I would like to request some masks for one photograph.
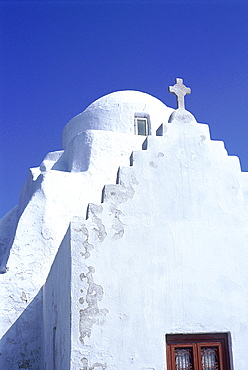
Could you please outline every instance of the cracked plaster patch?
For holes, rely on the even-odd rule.
[[[119,210],[116,208],[112,206],[111,208],[110,206],[110,212],[113,217],[112,228],[115,232],[112,237],[114,239],[119,239],[123,237],[124,232],[124,228],[123,224],[120,219],[120,215],[124,214]]]
[[[133,198],[135,192],[133,187],[131,185],[127,187],[122,184],[117,184],[119,185],[106,185],[104,189],[104,201],[106,201],[110,200],[117,204],[120,203],[126,202],[129,199]]]
[[[80,240],[78,241],[79,245],[82,245],[83,249],[84,250],[79,253],[85,258],[89,258],[90,256],[90,252],[94,247],[93,245],[89,243],[88,238],[89,240],[89,233],[88,229],[85,224],[83,224],[74,228],[75,231],[80,234]]]
[[[22,297],[20,297],[22,301],[26,302],[27,304],[28,300],[26,294],[23,290],[21,296]]]
[[[86,274],[82,273],[81,272],[80,277],[81,281],[86,281],[87,285],[88,285],[85,297],[80,297],[79,301],[81,305],[87,303],[87,306],[79,311],[80,315],[79,329],[80,335],[80,341],[84,344],[84,337],[90,337],[92,328],[94,324],[102,325],[105,317],[109,311],[106,309],[99,309],[98,302],[102,300],[103,294],[103,288],[99,285],[94,282],[93,275],[95,271],[94,267],[90,266]],[[81,289],[81,293],[83,292]]]
[[[156,168],[157,168],[157,165],[152,161],[150,161],[149,164],[151,167]]]
[[[105,227],[102,222],[99,216],[103,211],[103,209],[102,205],[98,205],[91,203],[88,206],[88,216],[91,217],[92,220],[95,225],[93,228],[93,232],[94,231],[96,235],[98,240],[101,242],[104,240],[107,235]]]
[[[52,233],[50,229],[44,225],[42,228],[41,233],[44,238],[44,239],[48,240],[52,240],[53,238]]]
[[[89,370],[100,369],[104,370],[107,369],[107,364],[105,363],[103,364],[98,362],[94,363],[91,367],[90,364],[89,366],[88,359],[84,357],[84,358],[81,359],[82,365],[83,363],[83,368],[80,368],[80,370]]]

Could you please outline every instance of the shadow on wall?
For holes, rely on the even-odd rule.
[[[0,274],[6,273],[7,271],[6,265],[10,254],[11,247],[13,243],[16,231],[18,220],[18,206],[16,206],[3,217],[0,221],[0,231],[1,235],[0,246]]]
[[[41,184],[43,176],[41,174],[34,182],[33,180],[31,171],[29,171],[28,177],[22,188],[19,201],[19,205],[15,207],[6,214],[0,221],[0,274],[7,273],[7,267],[6,267],[9,257],[10,253],[15,237],[18,224],[23,212],[33,195],[37,190],[41,188]]]
[[[43,292],[41,287],[39,292],[19,317],[1,339],[0,344],[1,351],[0,356],[0,369],[9,370],[29,369],[36,370],[40,370],[42,367],[41,363],[42,359],[41,357],[42,343],[42,304]]]

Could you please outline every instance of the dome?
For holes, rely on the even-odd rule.
[[[67,146],[74,137],[80,133],[89,130],[96,130],[115,131],[130,134],[135,134],[134,121],[135,117],[145,117],[149,123],[149,134],[156,135],[156,131],[161,124],[167,122],[171,114],[174,110],[168,107],[162,102],[156,98],[146,93],[128,90],[126,91],[119,91],[111,93],[100,98],[91,104],[82,112],[69,121],[65,127],[63,133],[63,147],[66,148]]]

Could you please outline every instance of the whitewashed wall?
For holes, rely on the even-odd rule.
[[[103,186],[107,183],[115,183],[119,166],[129,164],[131,154],[133,150],[141,150],[144,137],[133,136],[133,120],[135,113],[150,113],[151,130],[154,134],[161,122],[167,122],[172,110],[157,99],[141,92],[127,91],[109,94],[95,102],[85,110],[92,112],[89,120],[86,115],[82,120],[83,113],[74,122],[70,121],[68,131],[66,126],[63,140],[66,144],[64,150],[48,153],[39,167],[31,169],[21,193],[19,205],[7,214],[0,222],[1,291],[0,320],[0,330],[3,337],[1,342],[2,352],[0,359],[2,368],[14,370],[22,366],[29,366],[33,369],[40,369],[41,343],[33,322],[39,327],[43,325],[41,313],[36,311],[32,308],[42,305],[40,290],[45,282],[60,244],[63,239],[71,220],[76,216],[85,217],[88,203],[93,202],[101,202]],[[108,103],[110,108],[105,114],[101,115]],[[19,326],[24,327],[20,337],[19,332]],[[31,307],[33,312],[26,315],[27,310]],[[32,337],[29,329],[34,326]],[[107,116],[110,123],[104,122]],[[15,323],[18,318],[18,327]],[[120,128],[118,133],[118,124]]]
[[[207,126],[193,122],[185,124],[174,121],[167,125],[168,130],[164,137],[149,137],[147,150],[133,153],[133,167],[121,168],[119,177],[120,185],[106,185],[103,204],[90,204],[89,209],[89,219],[75,222],[72,226],[72,298],[72,368],[94,368],[116,370],[132,369],[137,370],[152,369],[161,370],[166,368],[165,351],[165,333],[202,333],[229,332],[233,370],[246,370],[248,361],[246,342],[248,336],[247,319],[248,296],[247,291],[248,192],[248,175],[240,171],[238,158],[228,156],[222,142],[210,140]]]
[[[241,173],[238,158],[228,156],[222,142],[211,141],[207,125],[196,123],[192,115],[176,112],[167,124],[172,110],[154,98],[140,92],[118,92],[98,100],[83,113],[68,123],[64,132],[64,151],[48,154],[39,168],[32,169],[23,190],[19,206],[1,221],[1,234],[4,240],[2,286],[3,298],[1,303],[3,339],[1,343],[3,348],[2,366],[5,370],[24,368],[36,369],[53,367],[67,370],[69,361],[71,369],[150,370],[166,369],[165,350],[165,333],[230,332],[234,370],[246,370],[248,361],[246,346],[248,294],[247,290],[248,196],[248,173]],[[144,137],[133,136],[133,114],[142,112],[150,114],[151,133],[142,149]],[[163,122],[163,136],[155,136],[157,130]],[[40,342],[43,326],[43,348]],[[70,310],[71,314],[70,325],[67,317]],[[132,101],[128,111],[128,97]],[[53,331],[55,325],[57,330],[54,338]],[[103,185],[105,189],[101,203]],[[71,221],[70,230],[65,234]],[[71,338],[69,347],[68,331]]]
[[[63,240],[52,266],[45,285],[43,288],[43,308],[41,312],[41,316],[43,320],[43,325],[42,338],[43,344],[41,369],[48,370],[70,369],[71,332],[71,267],[70,234],[68,230]]]

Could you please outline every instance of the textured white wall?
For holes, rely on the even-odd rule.
[[[234,370],[247,370],[248,357],[245,343],[248,336],[247,319],[248,297],[247,293],[248,189],[248,173],[241,173],[238,158],[228,156],[223,143],[210,140],[208,126],[196,123],[190,115],[180,116],[180,111],[174,114],[170,123],[166,123],[172,110],[154,98],[142,93],[129,92],[134,100],[148,99],[151,104],[151,112],[145,103],[141,111],[150,115],[153,135],[147,138],[147,150],[141,150],[144,138],[132,135],[134,113],[140,113],[141,106],[131,104],[129,113],[126,97],[120,105],[120,93],[102,98],[105,103],[110,99],[111,111],[97,101],[88,108],[90,115],[85,114],[86,126],[82,123],[84,113],[68,123],[64,132],[65,150],[47,155],[40,168],[32,169],[25,185],[19,208],[5,217],[0,225],[5,245],[10,249],[6,273],[1,275],[3,297],[1,302],[4,357],[2,368],[14,370],[23,367],[40,370],[41,340],[37,336],[44,322],[44,361],[50,369],[52,332],[57,314],[56,338],[62,338],[60,350],[68,360],[68,331],[68,302],[71,301],[71,352],[70,365],[72,369],[159,370],[165,369],[165,333],[231,332]],[[44,321],[41,308],[42,296],[40,289],[45,282]],[[52,266],[54,258],[72,220],[72,225]],[[162,122],[164,136],[154,136]],[[67,362],[59,362],[59,370],[67,369]],[[104,201],[101,205],[102,188],[105,184]],[[12,234],[17,217],[18,222],[16,233]],[[121,120],[120,109],[125,112],[125,119]],[[84,219],[88,202],[88,220]],[[130,154],[134,150],[133,154],[130,167]],[[120,122],[120,132],[116,132]],[[19,323],[14,323],[19,316]],[[93,121],[95,107],[96,117]]]
[[[168,131],[164,137],[149,137],[147,150],[134,153],[133,167],[120,168],[120,185],[108,185],[105,189],[105,199],[102,205],[89,205],[89,219],[73,226],[76,254],[74,269],[73,299],[73,357],[79,367],[83,360],[89,367],[98,364],[100,369],[123,370],[165,369],[165,333],[192,333],[231,332],[234,369],[246,370],[248,359],[245,342],[248,335],[247,320],[247,309],[248,305],[247,284],[248,196],[248,175],[240,171],[238,158],[227,156],[223,143],[210,140],[207,126],[191,122],[186,125],[176,121],[167,125]],[[86,258],[83,243],[86,235],[90,248]],[[95,316],[91,314],[89,301],[95,308]],[[95,291],[90,290],[93,283],[96,287]]]
[[[71,262],[70,239],[70,232],[68,231],[63,240],[52,266],[46,282],[43,288],[43,309],[41,313],[43,317],[43,340],[42,369],[49,370],[70,369],[71,335]]]
[[[131,91],[124,94],[123,105],[126,117],[131,118],[123,121],[119,114],[122,92],[113,93],[107,98],[111,106],[106,115],[98,117],[100,106],[94,103],[88,109],[95,118],[97,125],[92,124],[92,115],[90,124],[86,117],[80,120],[80,125],[73,128],[74,121],[68,124],[73,134],[71,139],[64,151],[52,152],[47,154],[40,167],[32,168],[22,190],[19,206],[5,216],[0,222],[1,268],[1,314],[0,330],[3,335],[11,327],[11,335],[7,336],[2,340],[4,368],[14,370],[13,363],[9,363],[6,359],[19,357],[24,364],[19,345],[19,353],[15,345],[7,346],[8,341],[15,342],[15,336],[19,337],[24,347],[29,340],[30,351],[27,356],[40,350],[40,343],[34,340],[30,343],[29,338],[30,334],[28,330],[24,330],[21,337],[14,324],[18,317],[24,318],[28,308],[35,303],[41,305],[41,295],[39,291],[45,282],[57,251],[71,220],[76,216],[85,217],[88,203],[93,202],[101,202],[102,190],[105,184],[116,182],[117,173],[120,165],[129,165],[132,150],[141,150],[144,138],[122,132],[133,132],[134,120],[134,112],[146,110],[146,102],[154,104],[153,111],[149,112],[153,118],[153,128],[160,126],[162,118],[167,121],[172,109],[166,107],[163,103],[147,94]],[[28,327],[32,320],[36,320],[37,312],[28,315]],[[38,325],[42,325],[42,316],[38,314],[40,321]],[[163,117],[155,122],[157,116]],[[111,125],[115,121],[115,130]],[[18,369],[18,360],[16,360],[16,369]],[[129,95],[130,108],[127,103]]]
[[[149,114],[151,127],[151,134],[156,136],[156,131],[161,124],[168,122],[169,117],[173,110],[172,108],[169,108],[159,100],[148,94],[136,91],[125,90],[112,93],[102,97],[94,102],[81,113],[68,122],[63,131],[63,148],[66,148],[72,139],[78,134],[87,130],[99,130],[112,131],[131,134],[134,134],[134,114],[143,113]]]

